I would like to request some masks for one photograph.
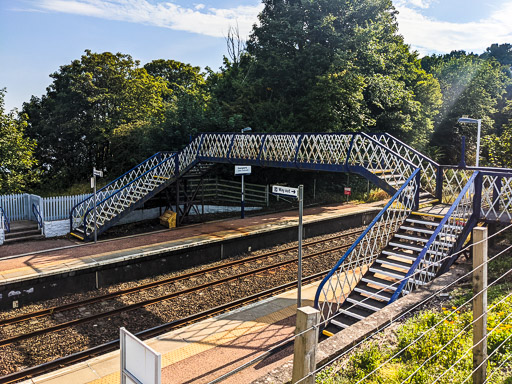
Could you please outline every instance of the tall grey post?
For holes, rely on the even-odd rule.
[[[473,253],[473,318],[475,322],[473,326],[473,384],[482,384],[486,381],[487,355],[487,267],[488,245],[487,241],[488,231],[487,227],[477,227],[473,229],[473,238],[475,243]]]
[[[302,250],[303,228],[303,189],[304,189],[303,185],[299,185],[298,191],[299,209],[299,213],[298,236],[298,283],[297,304],[297,308],[301,308],[302,304],[301,290],[302,286]]]
[[[93,174],[94,194],[94,242],[97,243],[97,187],[96,170],[97,169],[93,168]],[[86,229],[85,227],[84,230]]]

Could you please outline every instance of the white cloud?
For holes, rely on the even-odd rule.
[[[453,50],[464,50],[477,53],[482,52],[493,43],[512,42],[512,1],[503,4],[500,9],[495,11],[487,18],[471,22],[463,23],[445,22],[426,17],[416,10],[406,5],[403,1],[395,4],[399,13],[397,17],[400,32],[404,37],[406,42],[422,54],[439,53],[447,53]]]
[[[426,9],[430,7],[430,5],[436,0],[399,0],[394,3],[397,3],[406,6],[409,4],[415,7]]]
[[[151,25],[217,37],[225,36],[230,26],[238,25],[240,30],[240,36],[245,37],[249,35],[253,24],[257,21],[257,15],[262,9],[262,4],[256,0],[254,6],[239,6],[232,8],[208,8],[203,4],[198,4],[189,8],[180,6],[171,2],[154,3],[147,0],[43,0],[32,3],[41,10],[89,16],[112,20],[124,21]]]

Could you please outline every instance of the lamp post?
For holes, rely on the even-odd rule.
[[[480,145],[481,125],[481,119],[475,119],[466,117],[468,116],[464,116],[458,119],[459,124],[460,123],[467,123],[471,124],[472,123],[476,123],[477,125],[477,139],[476,158],[476,167],[479,167],[479,161]]]

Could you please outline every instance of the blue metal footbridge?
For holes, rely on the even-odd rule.
[[[443,166],[388,134],[262,134],[204,133],[195,138],[184,148],[177,153],[163,152],[157,153],[98,191],[101,200],[96,201],[91,197],[76,205],[70,212],[70,232],[83,240],[89,240],[96,230],[99,235],[145,202],[186,175],[212,163],[223,163],[359,174],[393,196],[359,238],[340,259],[320,284],[316,294],[315,305],[321,312],[324,324],[341,329],[349,326],[377,311],[402,296],[427,283],[450,267],[458,256],[473,227],[479,223],[512,223],[512,169]],[[96,226],[94,220],[94,209],[98,212]]]

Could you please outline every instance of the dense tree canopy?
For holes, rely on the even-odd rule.
[[[149,123],[157,123],[163,121],[164,111],[163,94],[167,88],[164,82],[152,76],[128,55],[107,53],[98,54],[87,51],[82,57],[68,65],[61,66],[59,71],[52,74],[53,83],[47,88],[47,94],[39,98],[33,97],[30,102],[25,104],[23,110],[29,117],[28,135],[38,142],[37,156],[52,177],[68,183],[86,179],[93,167],[119,173],[124,166],[119,167],[121,154],[112,152],[111,142],[116,140],[116,129],[128,130]]]
[[[500,123],[496,123],[496,114],[500,113],[507,87],[510,83],[510,79],[501,64],[492,57],[485,58],[459,51],[445,55],[427,57],[422,60],[423,64],[439,81],[443,95],[443,104],[436,118],[436,131],[432,138],[432,144],[441,148],[442,162],[454,164],[460,162],[460,148],[461,136],[466,136],[468,143],[468,164],[474,165],[477,129],[475,124],[457,124],[458,118],[467,115],[473,118],[482,119],[482,135],[488,135],[501,129]]]
[[[34,171],[34,167],[37,163],[33,156],[35,146],[35,142],[25,137],[24,130],[26,126],[26,122],[22,119],[17,119],[14,112],[6,112],[4,106],[5,89],[0,89],[0,194],[4,194],[26,192],[31,183],[35,182],[37,173]]]
[[[408,48],[398,34],[394,10],[390,0],[329,0],[307,1],[268,0],[259,18],[260,24],[254,28],[247,45],[247,51],[236,64],[227,61],[214,81],[213,92],[221,106],[228,121],[240,120],[240,125],[250,125],[264,131],[387,131],[419,144],[425,144],[433,127],[432,119],[438,108],[441,96],[437,81],[421,69],[419,60]]]
[[[475,125],[456,124],[462,115],[483,119],[483,138],[482,164],[508,165],[512,163],[510,102],[512,98],[512,44],[493,44],[480,55],[458,51],[419,58],[398,33],[396,12],[390,0],[263,0],[263,10],[247,42],[241,41],[237,28],[231,28],[227,38],[227,55],[220,70],[204,69],[170,59],[155,59],[142,67],[127,54],[95,53],[87,50],[83,56],[51,74],[52,82],[43,97],[34,97],[25,104],[20,117],[3,113],[2,126],[12,126],[13,135],[28,154],[34,151],[47,185],[56,188],[87,181],[93,166],[107,170],[107,177],[113,178],[157,151],[177,150],[187,143],[191,136],[204,131],[237,131],[249,125],[257,132],[388,132],[446,163],[458,163],[460,159],[460,139],[463,134],[468,137],[468,164],[474,163]],[[29,139],[23,138],[24,125]]]

